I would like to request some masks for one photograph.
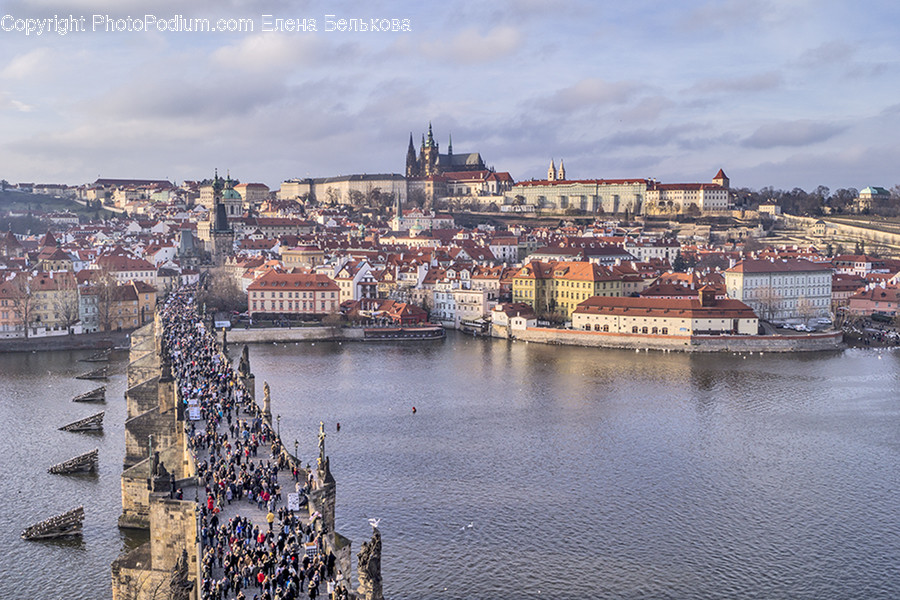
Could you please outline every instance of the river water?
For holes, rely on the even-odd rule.
[[[900,353],[857,350],[809,355],[691,355],[574,348],[468,338],[453,333],[445,341],[402,344],[268,344],[251,346],[250,358],[259,396],[268,380],[282,436],[289,448],[297,438],[302,459],[313,461],[319,420],[326,422],[326,447],[337,482],[337,529],[353,540],[354,553],[371,533],[367,518],[382,518],[384,595],[392,600],[427,598],[899,598],[900,592],[900,405],[897,400]],[[81,353],[0,355],[0,396],[3,457],[12,485],[2,485],[5,598],[93,598],[109,596],[109,563],[132,542],[116,530],[123,441],[122,375],[111,380],[104,436],[60,433],[55,428],[94,410],[69,399],[92,385],[71,378],[91,365],[76,362]],[[85,538],[79,543],[24,543],[17,536],[26,523],[82,503],[86,506]],[[97,478],[51,476],[46,467],[100,445],[102,470]]]

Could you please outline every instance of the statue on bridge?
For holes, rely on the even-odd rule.
[[[319,452],[318,465],[319,469],[324,468],[326,458],[325,457],[325,439],[326,435],[324,429],[324,422],[320,420],[320,425],[318,437],[318,448]]]
[[[263,411],[264,417],[271,421],[271,405],[270,388],[268,383],[264,381],[264,398]]]
[[[250,375],[249,356],[249,350],[246,344],[243,347],[238,369],[239,373],[242,378],[246,378]]]
[[[359,582],[358,594],[361,599],[368,600],[383,600],[383,593],[381,567],[382,544],[380,530],[373,525],[373,534],[371,540],[363,543],[358,555],[357,574]]]

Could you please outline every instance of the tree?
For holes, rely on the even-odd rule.
[[[31,277],[26,273],[18,273],[12,283],[12,294],[10,299],[13,311],[19,321],[22,325],[26,340],[29,336],[29,328],[33,323],[35,319],[36,303],[36,297],[31,284]]]
[[[355,207],[359,207],[362,206],[366,198],[366,196],[361,192],[357,190],[350,190],[348,193],[348,199],[351,205]]]
[[[332,187],[328,187],[326,190],[326,203],[332,206],[337,205],[340,201],[340,193]]]
[[[343,320],[342,316],[338,311],[334,311],[322,318],[322,324],[330,328],[331,330],[331,339],[333,340],[337,339]]]
[[[679,250],[675,258],[672,263],[672,267],[673,271],[678,272],[687,272],[687,264],[680,250]]]
[[[819,312],[815,306],[812,300],[804,296],[800,296],[797,301],[797,314],[804,319],[804,324],[808,325],[810,319],[818,315]]]
[[[54,300],[54,309],[64,327],[71,333],[71,328],[80,318],[79,296],[77,282],[73,274],[66,272],[61,272],[54,274],[57,281],[57,289]]]
[[[247,310],[247,294],[243,292],[234,278],[223,266],[210,271],[209,275],[201,286],[196,301],[201,305],[205,304],[208,310],[212,310],[228,312],[243,312]]]
[[[115,274],[107,268],[96,269],[96,273],[92,273],[92,286],[96,292],[97,302],[98,325],[101,331],[110,331],[112,328],[112,312],[116,297],[118,284]]]
[[[772,286],[766,285],[754,290],[755,303],[758,307],[761,319],[768,321],[772,320],[777,314],[778,306],[781,298],[777,291]]]

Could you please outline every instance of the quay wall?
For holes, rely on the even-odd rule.
[[[270,328],[256,329],[242,329],[238,328],[228,331],[226,337],[229,344],[236,344],[270,342],[300,342],[330,340],[334,339],[341,340],[362,340],[364,336],[364,330],[360,328],[341,328],[337,332],[331,327]],[[221,343],[223,337],[221,330],[216,332],[218,339]]]
[[[512,339],[538,343],[582,346],[606,348],[695,352],[749,351],[782,352],[817,351],[836,350],[842,348],[842,333],[838,331],[819,334],[780,336],[776,335],[756,336],[669,336],[645,334],[620,334],[544,328],[528,328],[513,332]]]
[[[90,333],[24,338],[0,338],[0,352],[24,352],[62,350],[100,350],[106,348],[120,348],[126,345],[129,337],[127,332],[100,332]]]

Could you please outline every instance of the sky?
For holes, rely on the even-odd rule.
[[[243,182],[262,182],[276,190],[284,179],[360,173],[403,173],[410,132],[418,146],[430,122],[443,153],[451,133],[454,153],[480,152],[486,164],[519,180],[545,178],[550,161],[564,159],[568,179],[654,178],[668,183],[709,181],[723,167],[733,187],[792,189],[890,187],[900,182],[900,3],[890,0],[767,0],[653,1],[520,0],[417,2],[202,0],[191,1],[0,0],[0,178],[15,182],[84,184],[100,177],[183,180],[201,179],[226,170]],[[254,31],[158,31],[107,31],[107,24],[128,16],[144,25],[148,16],[160,23],[179,17],[219,20],[247,19]],[[332,21],[358,19],[408,20],[409,31],[327,31]],[[82,31],[26,33],[27,19],[49,19],[84,18]],[[316,32],[265,31],[278,19],[316,19]]]

